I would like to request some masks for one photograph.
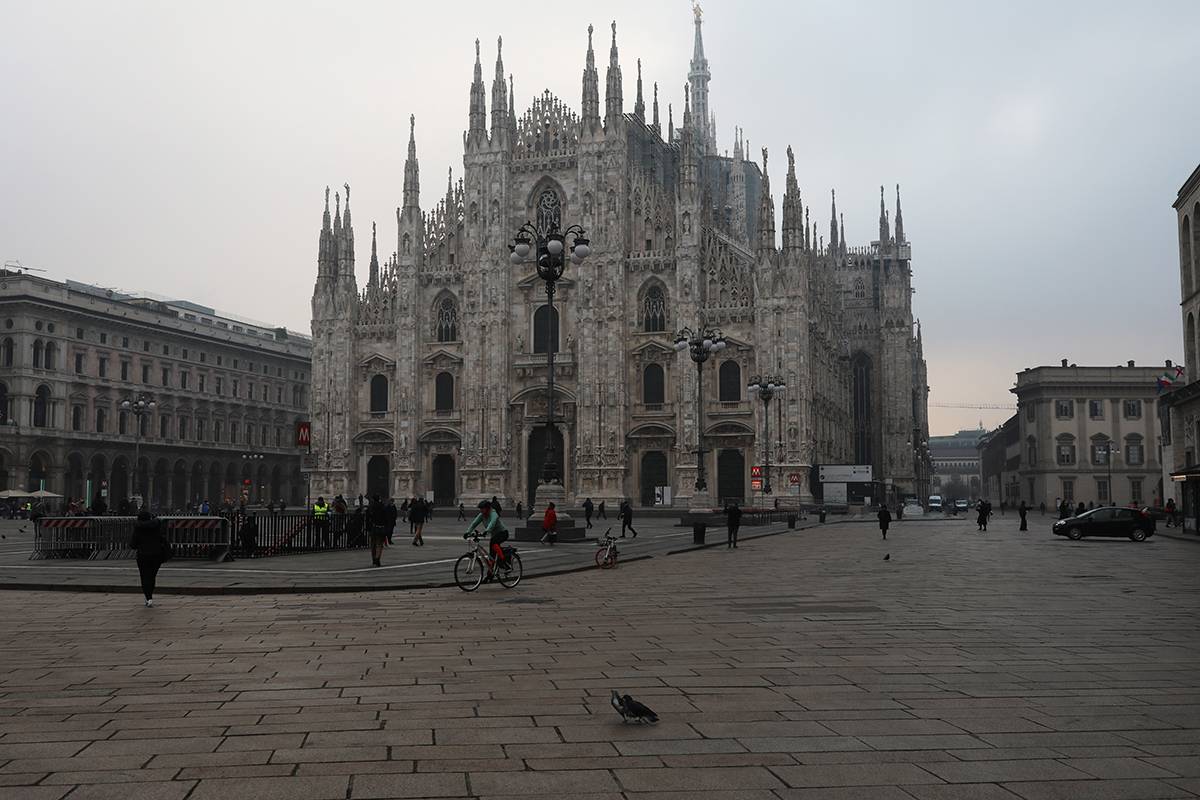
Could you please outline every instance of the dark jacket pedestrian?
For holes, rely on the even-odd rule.
[[[1166,516],[1166,527],[1173,527],[1175,523],[1177,510],[1174,498],[1169,498],[1164,509]]]
[[[587,497],[582,505],[585,515],[585,521],[586,523],[585,528],[589,529],[593,527],[592,524],[591,519],[594,509],[593,503],[590,497]]]
[[[382,551],[388,536],[389,513],[387,507],[383,505],[378,495],[373,495],[370,500],[364,513],[361,508],[356,510],[356,514],[363,514],[369,533],[369,539],[374,566],[381,566]]]
[[[881,506],[877,516],[883,540],[887,538],[887,532],[892,519],[890,512],[886,506]]]
[[[465,520],[465,506],[461,501],[458,506],[458,520]]]
[[[517,501],[515,509],[516,515],[518,519],[524,519],[523,508],[523,504],[519,501]]]
[[[1020,522],[1019,531],[1028,531],[1027,522],[1027,515],[1029,510],[1024,501],[1022,501],[1018,507],[1018,511]]]
[[[1075,512],[1075,516],[1079,516],[1087,512],[1082,501],[1080,501],[1077,506]]]
[[[241,523],[239,527],[239,534],[242,552],[243,557],[250,558],[254,557],[257,549],[258,527],[256,519],[252,513],[241,517]]]
[[[737,548],[737,539],[742,511],[736,501],[731,503],[726,506],[724,510],[727,520],[727,549]]]
[[[604,519],[608,519],[606,512],[606,501],[602,500],[597,507],[597,514],[598,518]]]
[[[135,523],[130,548],[136,551],[136,559],[146,606],[152,607],[157,574],[162,564],[170,557],[171,548],[163,530],[161,521],[152,517],[148,511],[142,510]]]
[[[386,508],[387,538],[387,542],[390,546],[393,542],[393,538],[396,524],[399,514],[398,508],[395,503],[394,499],[390,499]]]
[[[490,502],[491,508],[495,511],[498,516],[502,516],[502,508],[497,496],[493,495]]]
[[[631,504],[627,501],[622,501],[619,507],[619,517],[622,523],[622,531],[621,536],[623,539],[626,535],[626,529],[632,531],[634,539],[638,535],[636,529],[632,526],[633,513]]]

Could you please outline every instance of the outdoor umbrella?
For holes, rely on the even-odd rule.
[[[0,492],[0,499],[4,499],[27,498],[33,496],[32,494],[19,490],[5,490]]]
[[[47,490],[39,490],[29,494],[28,496],[36,498],[62,498],[62,495],[51,492]]]

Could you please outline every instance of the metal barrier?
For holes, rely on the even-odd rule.
[[[354,512],[343,514],[330,513],[321,518],[305,511],[280,513],[258,513],[250,515],[233,514],[229,518],[232,536],[232,551],[235,557],[252,558],[365,548],[369,545],[364,514]],[[258,531],[252,535],[246,523],[252,517]]]
[[[133,558],[136,554],[130,546],[136,521],[136,517],[44,517],[36,521],[32,560],[56,558],[92,559]],[[158,517],[165,536],[172,545],[176,558],[209,558],[220,559],[229,555],[231,542],[229,522],[221,517]]]

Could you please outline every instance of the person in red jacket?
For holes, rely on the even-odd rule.
[[[557,536],[557,516],[554,503],[550,502],[546,510],[543,520],[543,535],[540,541],[542,543],[554,544]]]

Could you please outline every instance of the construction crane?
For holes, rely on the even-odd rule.
[[[929,403],[929,407],[959,409],[986,410],[1000,410],[1017,411],[1017,405],[995,404],[977,404],[955,403]]]

